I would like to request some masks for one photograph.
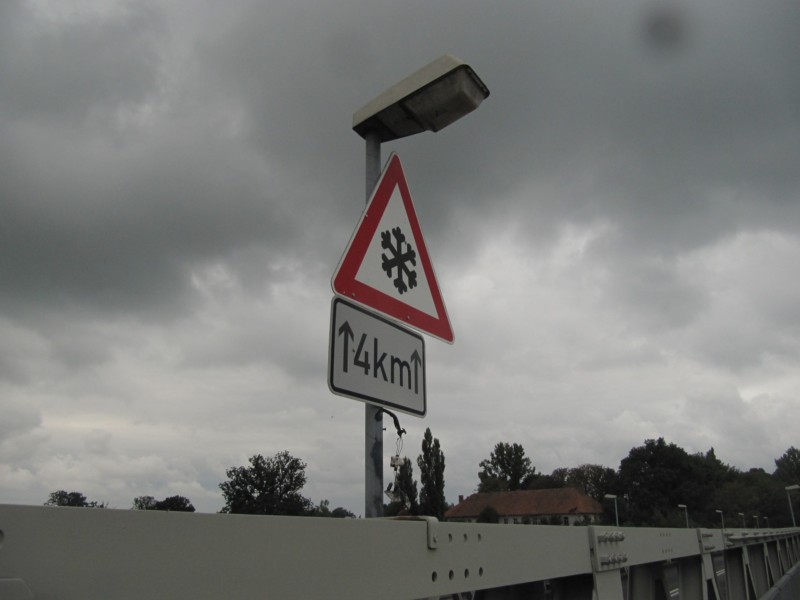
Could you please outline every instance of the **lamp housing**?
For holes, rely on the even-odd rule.
[[[487,87],[470,66],[454,56],[446,54],[397,83],[368,103],[353,114],[353,128],[363,139],[371,132],[377,135],[381,143],[427,131],[439,131],[477,108],[490,93]]]

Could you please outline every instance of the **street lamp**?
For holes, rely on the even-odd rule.
[[[615,513],[615,518],[616,526],[619,527],[618,509],[617,500],[617,496],[613,494],[605,494],[604,497],[606,499],[613,499],[614,503]]]
[[[721,527],[724,531],[725,528],[723,511],[718,509],[714,511],[719,514],[721,519]]]
[[[756,528],[759,528],[760,526],[759,517],[756,513],[756,515],[753,515],[753,516],[755,520]]]
[[[676,506],[683,509],[685,514],[686,528],[689,528],[689,524],[688,511],[687,505],[683,504],[680,504]]]
[[[468,65],[452,55],[444,55],[396,84],[371,101],[353,115],[353,129],[366,140],[370,134],[377,135],[379,143],[393,140],[426,131],[436,132],[476,109],[489,94],[488,88]]]
[[[746,529],[746,524],[745,517],[744,513],[741,512],[737,514],[742,518],[742,527]]]
[[[764,520],[765,518],[766,528],[769,528],[770,526],[769,522],[769,518],[766,516],[765,515]]]
[[[438,131],[476,109],[489,94],[488,88],[466,63],[450,55],[444,55],[396,84],[353,114],[353,129],[366,141],[366,202],[368,203],[381,172],[380,144],[425,131]],[[365,517],[382,517],[383,477],[383,426],[381,408],[365,403]]]
[[[792,491],[800,490],[800,484],[794,484],[785,487],[786,492],[789,505],[792,522],[792,527],[797,527],[794,514],[791,496],[790,493]]]

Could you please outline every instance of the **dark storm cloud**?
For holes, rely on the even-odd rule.
[[[47,17],[65,4],[0,2],[0,322],[5,347],[0,353],[0,403],[8,414],[0,481],[20,501],[44,502],[48,486],[83,484],[91,497],[107,483],[125,492],[113,502],[125,507],[135,494],[197,493],[205,510],[218,510],[223,468],[289,447],[317,469],[311,478],[359,489],[361,405],[328,394],[324,382],[331,275],[364,205],[364,143],[350,128],[352,113],[388,86],[447,51],[471,63],[493,92],[480,109],[444,131],[384,144],[383,155],[399,152],[457,332],[455,347],[431,346],[430,411],[423,424],[442,436],[448,460],[448,495],[474,488],[478,463],[498,440],[522,441],[541,471],[595,460],[610,464],[643,438],[691,430],[678,444],[702,446],[714,430],[716,404],[728,405],[732,432],[766,412],[738,410],[755,399],[791,408],[798,325],[796,285],[790,276],[797,254],[799,169],[798,15],[794,2],[742,0],[576,0],[487,4],[483,0],[321,3],[256,1],[84,4],[80,18]],[[767,426],[756,428],[763,447],[776,444]],[[348,490],[332,506],[361,496]],[[763,458],[740,457],[747,468]]]
[[[800,89],[800,79],[790,57],[798,55],[798,15],[790,3],[773,3],[768,7],[746,2],[724,7],[716,2],[695,3],[676,9],[686,23],[686,38],[668,55],[654,55],[643,41],[642,28],[651,7],[658,8],[658,3],[624,2],[591,3],[569,2],[545,7],[529,5],[510,19],[512,12],[499,9],[485,19],[503,19],[506,27],[485,38],[501,51],[480,48],[481,70],[494,93],[475,117],[483,121],[480,132],[488,137],[460,138],[457,129],[440,134],[457,137],[459,161],[465,161],[469,190],[457,192],[458,202],[441,202],[452,210],[483,210],[493,198],[538,184],[552,191],[547,195],[517,195],[522,202],[507,210],[529,219],[536,235],[548,236],[553,224],[567,219],[587,223],[600,216],[622,222],[632,244],[670,251],[685,244],[702,245],[743,226],[753,227],[755,219],[765,224],[798,223],[796,161],[800,148],[800,121],[796,110]],[[447,196],[453,178],[434,179],[444,160],[435,149],[415,164],[434,187],[433,196]],[[761,210],[754,211],[728,192],[733,189],[759,195]]]
[[[148,3],[129,4],[124,16],[99,20],[94,19],[67,24],[55,23],[36,17],[29,6],[15,2],[4,22],[3,34],[0,38],[0,76],[4,82],[0,92],[3,120],[16,119],[59,120],[80,121],[93,109],[98,107],[109,108],[143,101],[152,93],[157,82],[159,63],[158,51],[159,39],[165,34],[162,16]]]
[[[8,310],[18,302],[24,310],[37,303],[65,308],[137,311],[140,306],[169,308],[174,301],[185,301],[189,267],[196,261],[231,254],[242,245],[276,246],[294,234],[269,179],[260,174],[261,166],[214,128],[220,116],[192,113],[193,105],[170,107],[168,114],[159,114],[160,97],[167,83],[158,52],[165,52],[164,25],[153,10],[141,10],[120,18],[56,27],[36,22],[24,15],[14,34],[3,38],[0,77],[4,81],[0,111],[0,205],[3,215],[0,240],[1,301]],[[115,111],[143,111],[146,128],[148,111],[155,113],[150,131],[121,131]]]

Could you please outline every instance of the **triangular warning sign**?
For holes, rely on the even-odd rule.
[[[452,329],[424,240],[399,158],[394,152],[390,157],[332,279],[332,286],[335,293],[449,343],[453,342],[454,337]]]

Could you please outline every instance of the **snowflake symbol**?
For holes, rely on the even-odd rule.
[[[410,244],[406,243],[405,237],[399,227],[381,232],[381,248],[390,251],[391,256],[382,253],[382,267],[389,278],[396,268],[396,276],[393,281],[395,287],[401,295],[417,285],[416,271],[410,269],[407,263],[416,266],[416,253]],[[396,245],[391,244],[393,235]],[[404,243],[406,247],[405,253],[403,249]],[[404,274],[407,281],[404,281]]]

